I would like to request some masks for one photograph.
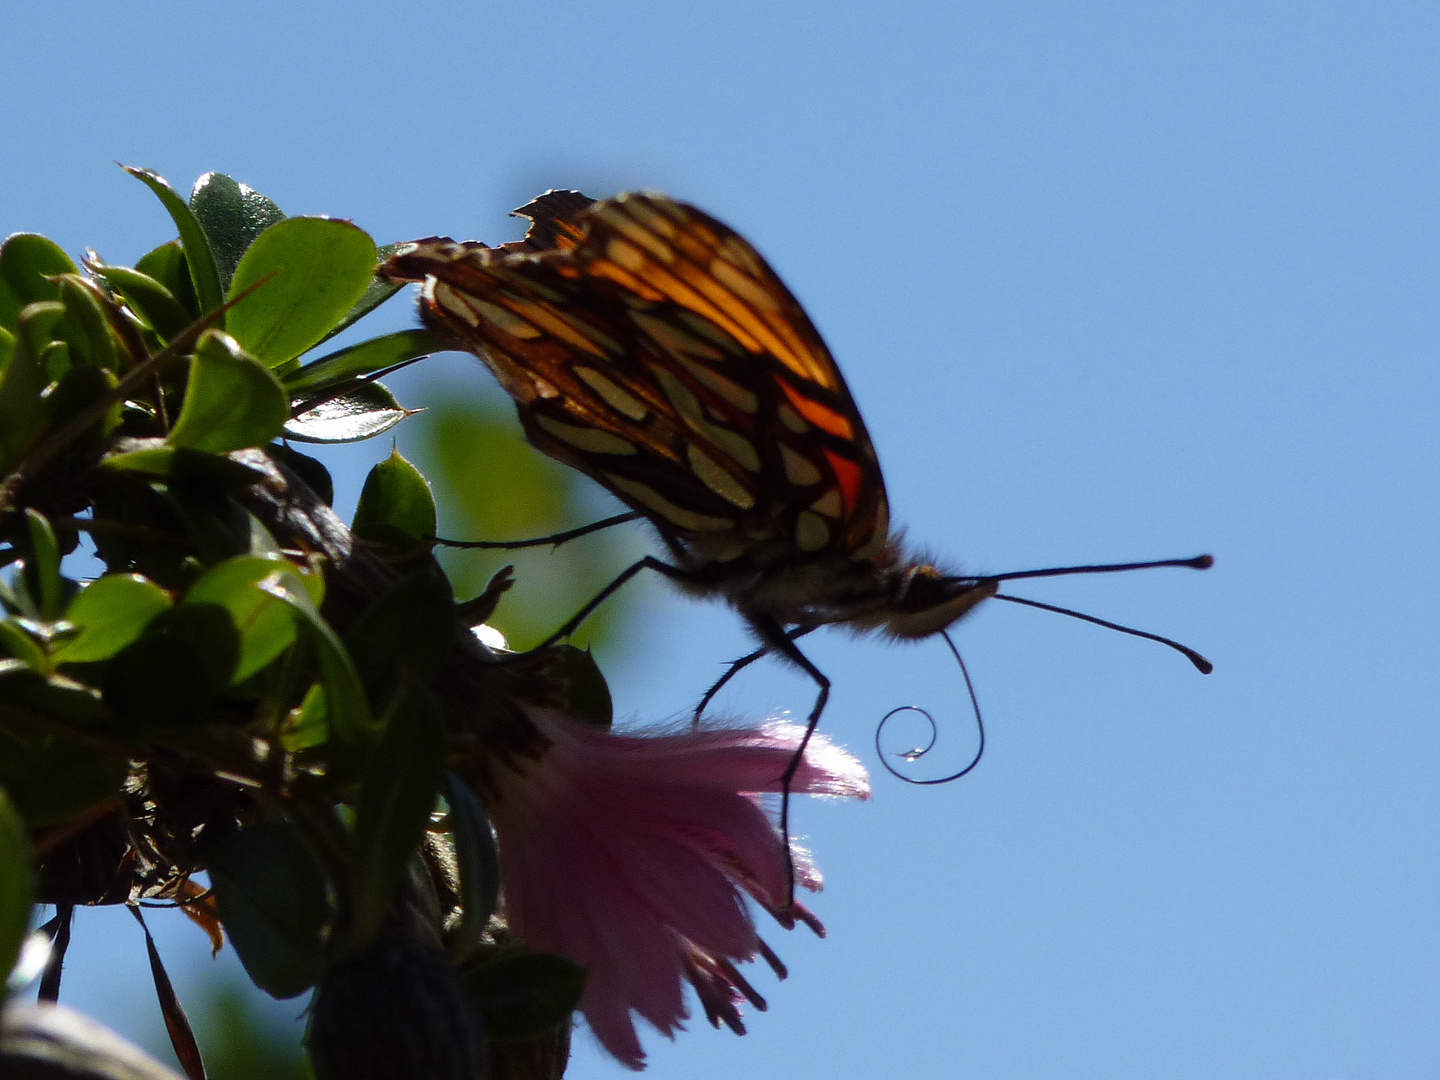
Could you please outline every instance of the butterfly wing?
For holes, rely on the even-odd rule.
[[[655,194],[632,194],[590,204],[574,193],[553,192],[519,211],[534,222],[526,240],[499,249],[434,239],[405,246],[383,267],[387,276],[424,281],[422,317],[481,356],[515,400],[527,435],[540,449],[590,475],[704,562],[745,561],[761,568],[829,553],[869,559],[882,547],[889,528],[883,480],[870,440],[837,367],[802,308],[751,246],[729,228],[694,208]]]

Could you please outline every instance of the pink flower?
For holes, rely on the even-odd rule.
[[[779,778],[800,740],[802,729],[790,724],[648,736],[616,734],[580,725],[553,711],[527,706],[525,712],[550,744],[541,756],[496,772],[497,798],[489,808],[499,844],[506,913],[511,931],[531,950],[559,953],[586,967],[588,976],[580,1007],[600,1043],[627,1067],[641,1069],[645,1059],[630,1015],[633,1010],[671,1038],[688,1016],[681,977],[693,985],[709,1021],[743,1033],[738,1004],[747,999],[763,1011],[765,1003],[734,966],[762,955],[782,979],[786,969],[757,935],[746,894],[789,930],[798,919],[823,936],[821,923],[799,903],[785,912],[786,872],[783,841],[757,794],[779,791]],[[818,736],[812,739],[792,785],[793,793],[868,798],[868,777],[857,759]],[[798,884],[817,891],[822,881],[806,853],[792,846]]]

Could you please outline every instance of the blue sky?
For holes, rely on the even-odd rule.
[[[743,1040],[699,1026],[672,1045],[649,1037],[654,1076],[959,1076],[981,1078],[1420,1078],[1440,1071],[1440,878],[1437,386],[1440,287],[1438,10],[1432,5],[1335,3],[530,3],[146,5],[131,13],[87,4],[17,6],[7,13],[0,231],[33,230],[125,262],[170,234],[158,205],[111,161],[154,167],[182,188],[210,168],[228,172],[295,212],[350,216],[382,242],[436,233],[494,241],[517,234],[505,212],[547,187],[658,188],[707,208],[755,242],[802,300],[838,358],[879,450],[895,515],[912,538],[970,571],[1215,552],[1216,569],[1034,584],[1026,594],[1179,637],[1216,661],[1208,680],[1165,650],[1056,617],[990,603],[961,624],[956,638],[977,681],[992,741],[982,767],[959,784],[920,790],[879,775],[869,805],[804,807],[798,819],[830,882],[814,905],[832,932],[825,942],[768,934],[793,970]],[[872,730],[886,710],[913,701],[936,709],[958,758],[969,750],[958,675],[941,644],[897,648],[827,632],[807,650],[836,683],[825,729],[873,763]],[[624,715],[654,722],[681,712],[747,642],[734,615],[653,588],[630,647],[605,658]],[[115,912],[82,914],[66,996],[147,1041],[158,1028],[136,928]],[[811,691],[791,672],[760,664],[721,703],[738,716],[806,711]],[[395,383],[396,392],[489,393],[474,362],[453,356]],[[197,931],[154,918],[182,990],[213,968]],[[383,445],[333,455],[344,504]],[[581,1034],[572,1077],[620,1076]],[[408,326],[413,314],[397,300],[373,328]]]

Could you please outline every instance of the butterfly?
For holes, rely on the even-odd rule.
[[[722,597],[740,613],[758,638],[759,649],[736,662],[702,700],[700,709],[736,671],[767,653],[779,654],[803,669],[819,689],[807,722],[807,742],[826,706],[831,682],[794,643],[813,628],[833,624],[901,639],[929,638],[993,597],[1074,613],[998,593],[1007,578],[1164,565],[1209,566],[1209,558],[986,576],[953,575],[908,554],[892,531],[884,481],[870,437],[837,365],[805,311],[756,250],[735,231],[693,206],[647,191],[594,201],[574,191],[550,191],[514,212],[531,223],[524,240],[495,247],[434,237],[402,245],[379,269],[384,278],[421,283],[420,310],[423,322],[481,358],[514,400],[526,436],[538,449],[594,478],[632,511],[562,535],[566,538],[643,515],[668,547],[670,562],[651,556],[634,563],[549,639],[558,641],[635,574],[650,568],[698,595]],[[1209,662],[1176,642],[1086,616],[1079,617],[1180,648],[1205,671]],[[803,744],[783,778],[785,792],[802,758]],[[782,798],[781,827],[788,837],[788,798]]]

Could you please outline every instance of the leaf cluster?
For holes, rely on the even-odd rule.
[[[437,510],[426,478],[396,453],[372,470],[349,528],[330,511],[331,483],[323,464],[288,445],[372,439],[408,415],[379,378],[449,345],[428,330],[399,331],[333,350],[326,344],[398,290],[373,274],[387,250],[348,220],[286,216],[271,200],[217,172],[201,177],[187,200],[151,171],[127,168],[166,208],[178,235],[125,267],[89,252],[78,266],[45,236],[18,233],[0,245],[0,568],[0,776],[0,970],[23,982],[33,904],[56,904],[53,953],[60,954],[74,905],[173,903],[236,950],[255,984],[277,998],[299,995],[394,945],[441,957],[489,1044],[560,1037],[584,980],[569,961],[516,951],[494,915],[500,875],[476,755],[531,752],[514,701],[544,699],[608,725],[609,693],[589,654],[559,646],[518,665],[490,665],[469,626],[491,611],[510,581],[502,571],[480,605],[461,606],[431,552]],[[69,569],[85,538],[105,572],[81,581]],[[172,1034],[185,1023],[177,1001],[166,1008]]]

